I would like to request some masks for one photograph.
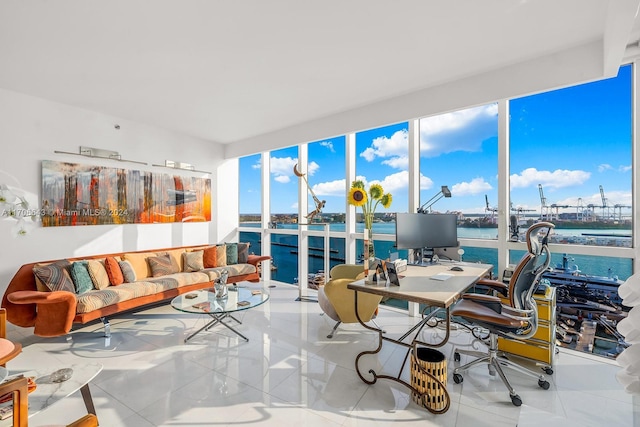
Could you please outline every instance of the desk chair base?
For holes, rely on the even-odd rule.
[[[328,339],[332,339],[337,329],[342,322],[340,321],[338,321],[334,326],[331,332],[327,336]],[[378,329],[382,330],[383,333],[387,332],[383,330],[382,329],[377,323],[375,320],[376,319],[371,319],[371,321]]]
[[[490,334],[489,341],[489,349],[488,353],[484,353],[476,351],[462,350],[454,349],[454,361],[460,361],[460,354],[464,354],[476,357],[478,358],[462,366],[455,368],[453,372],[453,379],[456,384],[463,383],[463,376],[459,373],[467,370],[476,365],[483,364],[488,364],[490,375],[498,374],[509,391],[510,397],[513,405],[518,406],[522,405],[522,400],[511,385],[504,372],[502,367],[508,367],[528,376],[538,379],[538,386],[546,390],[551,386],[544,376],[531,371],[519,365],[499,353],[497,346],[497,334]]]

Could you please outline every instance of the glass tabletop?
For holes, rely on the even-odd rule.
[[[175,309],[183,312],[200,314],[213,313],[227,313],[245,310],[258,306],[266,302],[269,298],[269,294],[262,289],[254,289],[242,287],[229,287],[228,294],[225,298],[221,299],[216,298],[215,292],[204,289],[190,292],[176,297],[171,301],[171,306]]]

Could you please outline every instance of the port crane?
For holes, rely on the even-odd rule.
[[[604,219],[611,219],[614,221],[623,221],[622,213],[622,209],[625,208],[630,209],[631,206],[620,204],[609,205],[609,202],[605,195],[604,190],[602,185],[599,185],[599,189],[601,198],[601,202],[602,214]],[[616,215],[616,209],[618,213],[616,217]]]
[[[495,216],[498,211],[498,207],[491,207],[489,202],[488,195],[485,194],[485,201],[486,203],[485,212],[490,212],[490,217],[491,223],[495,223]]]
[[[547,205],[547,200],[544,194],[542,184],[538,184],[539,193],[540,197],[541,205],[541,219],[546,220],[553,221],[554,217],[554,209],[555,211],[555,216],[557,220],[559,217],[559,209],[564,208],[568,208],[572,206],[566,205],[561,205],[555,204]]]

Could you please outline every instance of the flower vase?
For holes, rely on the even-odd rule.
[[[372,235],[372,230],[369,228],[364,228],[364,244],[363,259],[365,276],[367,283],[371,283],[374,281],[373,278],[376,274],[374,265],[375,255],[373,242]]]

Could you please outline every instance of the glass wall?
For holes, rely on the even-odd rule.
[[[420,207],[430,212],[455,212],[460,214],[459,238],[497,239],[497,206],[498,146],[498,104],[490,104],[421,119],[420,124]],[[443,197],[441,191],[442,186],[447,186],[451,194],[451,198]]]
[[[261,227],[261,220],[262,216],[261,209],[262,192],[261,179],[261,154],[254,155],[243,157],[239,159],[239,222],[240,226],[249,227]]]
[[[385,192],[392,194],[392,203],[389,209],[384,209],[381,204],[376,208],[373,229],[373,234],[395,234],[395,212],[408,212],[408,186],[409,182],[408,167],[408,123],[405,122],[380,128],[359,132],[355,134],[356,144],[356,179],[363,181],[367,191],[372,184],[380,184]],[[380,240],[375,240],[376,254],[379,250],[384,254],[388,253],[392,246],[392,242]],[[362,232],[364,228],[362,211],[359,207],[356,211],[357,232]]]
[[[298,163],[298,151],[297,147],[290,147],[270,152],[270,159],[270,228],[297,228],[298,218],[298,178],[294,172],[294,168]]]
[[[527,225],[539,219],[550,221],[556,225],[551,241],[555,243],[604,246],[631,247],[632,189],[632,65],[621,67],[617,77],[516,99],[510,101],[510,192],[512,201],[521,211],[516,212],[520,231],[520,240]]]

